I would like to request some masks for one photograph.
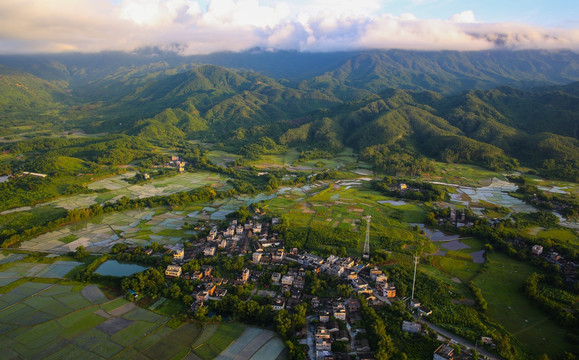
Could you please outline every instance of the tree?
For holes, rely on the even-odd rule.
[[[75,249],[74,256],[75,259],[82,259],[89,255],[84,246],[80,245],[82,246],[79,246]]]

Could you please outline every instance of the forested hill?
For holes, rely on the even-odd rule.
[[[449,162],[474,162],[495,170],[516,168],[519,162],[535,167],[544,175],[579,181],[579,98],[576,94],[579,82],[562,87],[541,88],[526,91],[508,87],[503,87],[486,91],[472,90],[461,94],[445,96],[441,94],[427,91],[390,90],[342,105],[282,134],[279,139],[282,144],[332,152],[347,144],[360,151],[362,157],[373,162],[375,166],[387,172],[417,174],[430,169],[426,158],[434,158]]]
[[[579,59],[579,55],[571,52],[526,51],[452,52],[416,52],[395,50],[329,54],[309,54],[261,51],[182,57],[172,54],[138,54],[116,53],[0,57],[0,62],[13,67],[0,66],[4,89],[0,94],[0,121],[4,122],[2,132],[5,137],[42,122],[48,131],[81,128],[87,132],[121,133],[161,145],[166,145],[188,139],[225,143],[229,150],[252,156],[279,150],[286,146],[297,146],[305,157],[328,156],[350,145],[375,166],[388,172],[417,174],[430,170],[430,159],[475,163],[494,169],[514,169],[521,162],[547,176],[579,181],[579,82]],[[201,64],[207,62],[227,64],[236,61],[237,69]],[[7,120],[18,114],[18,127]],[[35,116],[21,117],[23,111],[31,111]]]
[[[8,115],[25,111],[32,111],[45,110],[49,108],[60,107],[59,103],[67,98],[66,92],[62,89],[54,84],[31,74],[8,67],[0,65],[0,116],[4,117]]]

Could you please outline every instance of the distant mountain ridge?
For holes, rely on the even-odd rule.
[[[324,53],[305,53],[290,51],[268,51],[255,50],[238,53],[228,52],[205,55],[181,56],[171,53],[142,52],[138,53],[107,52],[91,54],[24,55],[0,56],[0,63],[35,75],[50,81],[65,81],[78,86],[124,73],[134,78],[138,73],[167,70],[184,71],[193,64],[206,64],[254,71],[276,79],[286,79],[295,84],[305,80],[309,86],[317,84],[317,88],[342,87],[379,92],[387,88],[397,88],[438,91],[446,94],[473,89],[487,89],[503,85],[530,87],[534,86],[564,84],[579,80],[579,54],[569,51],[556,51],[536,50],[514,51],[497,50],[472,52],[388,50]]]

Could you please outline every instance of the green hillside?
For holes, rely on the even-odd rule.
[[[141,56],[119,53],[104,53],[97,55],[56,55],[52,57],[14,57],[0,57],[0,61],[30,72],[1,67],[3,92],[0,98],[0,116],[9,119],[26,111],[29,115],[7,125],[5,132],[27,133],[39,123],[58,124],[59,131],[80,127],[87,133],[125,133],[158,145],[189,139],[199,139],[227,144],[228,150],[242,155],[267,143],[268,153],[282,145],[296,146],[310,154],[335,154],[345,146],[352,146],[367,160],[386,172],[419,174],[429,169],[427,159],[476,164],[496,170],[512,170],[520,164],[531,167],[546,176],[577,180],[579,121],[579,83],[568,83],[579,78],[579,56],[571,52],[524,51],[520,52],[418,52],[393,50],[339,53],[330,62],[328,54],[308,55],[284,52],[267,54],[260,52],[187,57],[164,54]],[[64,84],[71,85],[77,106],[64,113],[54,112],[69,95],[58,88]],[[282,71],[275,72],[271,63],[277,60],[283,65],[294,61],[290,79],[281,78]],[[201,63],[227,63],[239,59],[237,66],[263,71],[242,70]],[[568,84],[529,88],[533,84],[563,84]],[[297,69],[305,70],[300,76]]]

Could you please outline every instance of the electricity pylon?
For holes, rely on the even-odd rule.
[[[370,225],[371,217],[372,216],[368,215],[363,218],[365,218],[367,222],[367,226],[365,239],[364,250],[363,258],[370,258],[370,246],[369,242],[370,236]]]

